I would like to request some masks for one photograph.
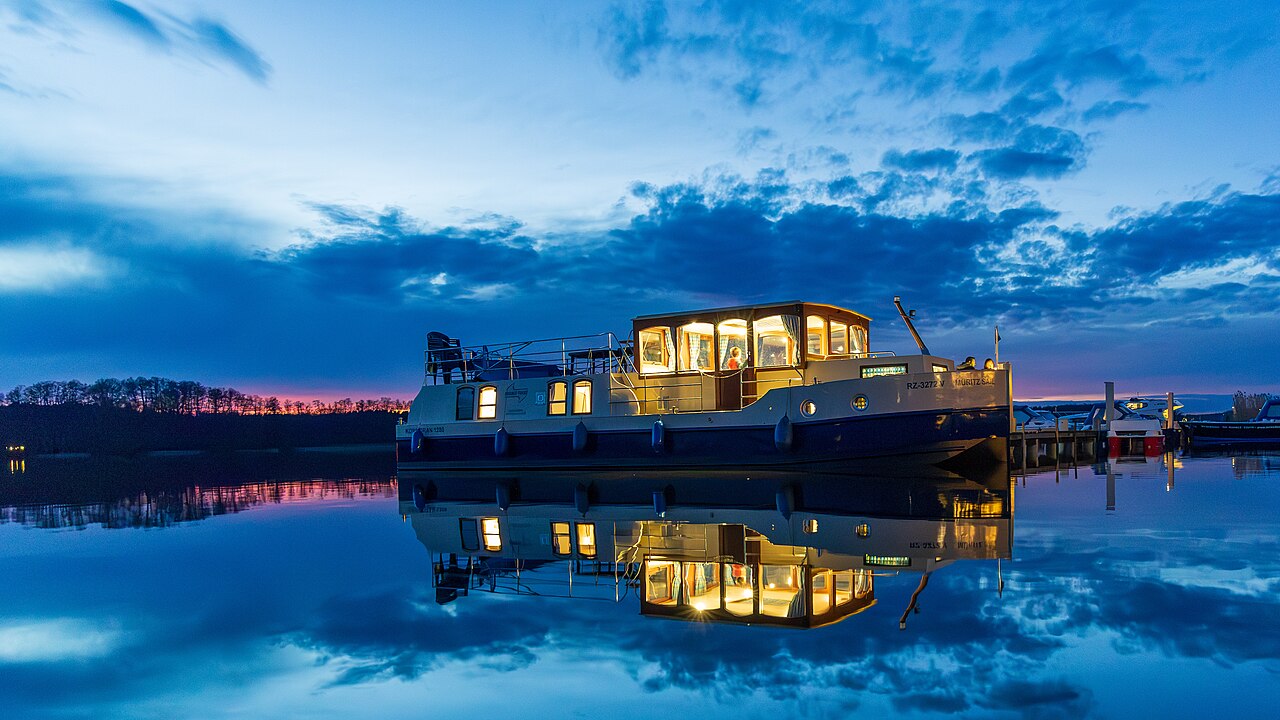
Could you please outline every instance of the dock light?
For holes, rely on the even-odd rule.
[[[865,538],[869,536],[870,529],[868,524],[864,523],[855,527],[855,533],[858,537]]]

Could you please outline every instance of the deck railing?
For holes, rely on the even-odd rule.
[[[556,377],[605,373],[634,372],[630,342],[617,338],[612,332],[591,335],[520,341],[494,345],[456,346],[429,349],[424,352],[424,383],[429,384],[527,378]]]

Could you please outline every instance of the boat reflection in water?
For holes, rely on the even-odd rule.
[[[1007,469],[1000,467],[996,477],[972,479],[946,473],[927,478],[874,478],[798,475],[740,480],[738,490],[724,484],[715,500],[704,477],[672,482],[643,496],[639,482],[626,489],[611,483],[579,484],[570,501],[555,502],[512,481],[493,487],[493,499],[442,499],[440,488],[401,478],[401,510],[430,554],[437,603],[448,604],[476,592],[565,597],[621,602],[636,595],[641,615],[679,620],[807,628],[833,624],[876,605],[876,583],[886,577],[918,573],[917,586],[901,618],[902,627],[932,573],[958,560],[998,560],[1012,556],[1012,487]]]

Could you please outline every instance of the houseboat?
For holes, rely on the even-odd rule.
[[[990,483],[959,478],[852,479],[841,476],[812,476],[767,487],[778,492],[764,504],[732,492],[702,501],[671,502],[633,498],[581,508],[562,502],[533,501],[509,505],[489,500],[401,500],[400,511],[430,555],[435,601],[443,605],[484,593],[519,596],[637,603],[642,616],[688,621],[811,629],[840,622],[876,605],[876,582],[907,575],[917,585],[898,621],[903,628],[931,574],[959,560],[997,560],[1011,558],[1013,521],[1008,468]],[[701,485],[700,481],[678,481],[667,490],[674,498],[686,498]]]
[[[962,461],[1005,462],[1010,424],[1011,375],[1007,365],[960,363],[930,354],[895,297],[896,304],[920,351],[903,355],[871,348],[868,316],[832,305],[795,301],[636,317],[626,339],[611,334],[469,347],[438,332],[427,335],[424,382],[396,436],[400,472],[445,474],[584,471],[628,473],[665,471],[734,472],[784,469],[837,472],[868,463],[896,466]]]

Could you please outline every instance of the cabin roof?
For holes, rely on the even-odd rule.
[[[684,311],[668,312],[643,315],[634,317],[633,322],[676,318],[689,316],[712,315],[719,315],[764,309],[771,309],[790,306],[805,306],[811,308],[825,308],[857,316],[870,322],[871,318],[864,314],[842,307],[824,303],[817,303],[797,300],[771,302]]]

